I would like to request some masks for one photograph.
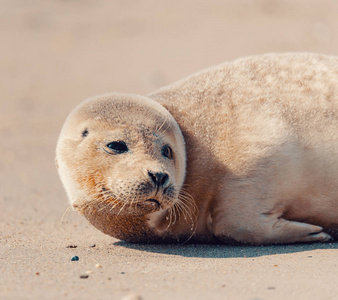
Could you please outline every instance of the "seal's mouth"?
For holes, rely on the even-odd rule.
[[[161,206],[161,205],[159,201],[155,199],[147,199],[146,202],[149,202],[154,203],[159,209]]]

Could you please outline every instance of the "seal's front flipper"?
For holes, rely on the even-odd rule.
[[[333,241],[333,238],[328,234],[324,232],[321,232],[317,233],[312,233],[305,237],[299,240],[299,242],[315,242],[313,241],[328,242]]]
[[[272,223],[271,229],[267,232],[265,237],[261,240],[262,244],[269,244],[273,243],[278,244],[282,244],[302,242],[327,242],[332,240],[331,236],[324,232],[322,227],[305,223],[297,222],[293,221],[289,221],[282,218],[278,218],[275,222]]]
[[[256,245],[271,244],[284,244],[302,242],[300,243],[309,242],[327,242],[333,240],[331,236],[324,232],[322,227],[301,222],[291,221],[281,218],[276,215],[271,215],[259,214],[261,215],[256,215],[241,221],[237,220],[236,224],[224,223],[218,224],[214,224],[214,234],[221,240],[226,241],[229,237],[239,242],[248,243]],[[241,224],[244,220],[246,223]]]

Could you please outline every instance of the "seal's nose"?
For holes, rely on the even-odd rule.
[[[165,187],[169,182],[169,175],[167,173],[161,172],[154,173],[150,171],[148,171],[148,174],[152,181],[155,185],[157,187]]]

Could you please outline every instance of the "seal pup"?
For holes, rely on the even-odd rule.
[[[96,227],[105,233],[120,239],[133,242],[206,242],[263,244],[329,241],[338,231],[338,108],[338,57],[304,53],[285,53],[248,57],[207,69],[159,90],[146,97],[113,93],[88,99],[73,110],[65,122],[57,144],[56,157],[59,173],[73,208],[81,213]]]

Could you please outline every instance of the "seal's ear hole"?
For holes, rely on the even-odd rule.
[[[129,150],[125,142],[123,141],[113,141],[115,142],[111,142],[106,145],[114,154],[121,154],[126,152],[129,151]]]
[[[173,159],[174,158],[172,149],[171,148],[169,145],[166,145],[162,147],[161,154],[165,157],[169,159]]]
[[[86,137],[89,133],[88,129],[86,128],[82,133],[82,137]]]

